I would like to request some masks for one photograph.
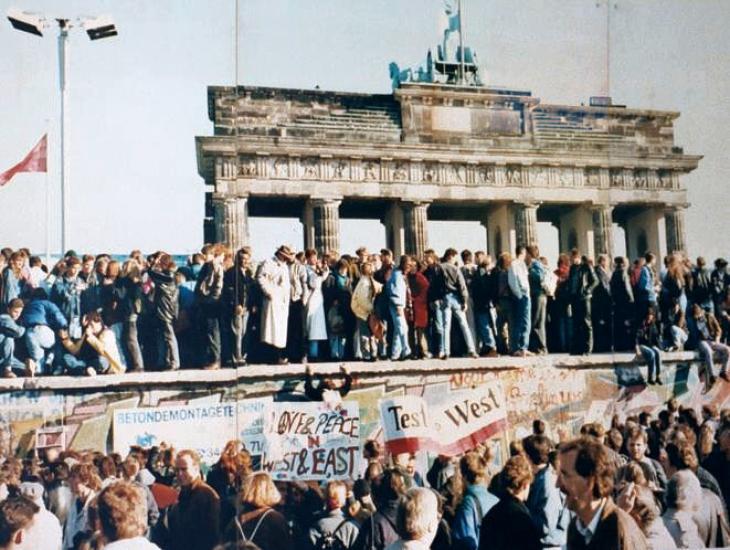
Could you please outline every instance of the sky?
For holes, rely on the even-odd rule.
[[[198,249],[203,242],[204,183],[197,173],[194,136],[212,135],[213,127],[207,116],[207,85],[232,85],[235,81],[235,0],[63,0],[0,0],[3,14],[11,7],[74,20],[81,15],[112,15],[119,30],[118,37],[91,42],[79,27],[70,34],[69,145],[69,246],[79,251],[125,253],[135,248],[185,253]],[[698,169],[684,178],[691,204],[686,220],[690,255],[728,255],[725,225],[730,211],[726,190],[730,175],[730,156],[726,152],[730,134],[730,40],[730,1],[718,0],[464,0],[465,42],[477,51],[488,84],[529,90],[544,103],[579,104],[594,95],[612,95],[614,102],[632,107],[681,111],[675,126],[675,141],[687,153],[705,155]],[[442,0],[239,0],[239,84],[379,93],[389,93],[388,62],[416,67],[438,40]],[[0,23],[0,80],[3,92],[0,104],[0,172],[18,162],[47,130],[49,134],[49,174],[21,174],[0,190],[0,245],[45,251],[48,218],[52,253],[60,249],[59,103],[56,28],[48,28],[43,38],[15,31],[5,18]],[[250,228],[255,255],[265,257],[281,240],[302,247],[302,229],[297,220],[252,218]],[[430,244],[440,251],[447,246],[484,248],[485,230],[478,223],[429,222]],[[352,250],[361,243],[375,249],[385,244],[384,228],[376,222],[342,220],[342,251]],[[556,232],[540,224],[542,251],[552,258],[557,253]],[[45,209],[47,189],[51,206],[49,218]]]

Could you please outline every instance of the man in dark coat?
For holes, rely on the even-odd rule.
[[[530,484],[533,478],[530,464],[524,456],[518,455],[509,459],[500,474],[500,480],[504,493],[501,499],[486,515],[482,521],[479,540],[479,550],[512,550],[518,548],[522,550],[538,550],[542,548],[540,531],[533,522],[528,509],[525,504],[530,488]]]
[[[574,250],[571,255],[572,261],[568,282],[571,304],[573,324],[573,339],[571,347],[571,354],[580,355],[586,355],[592,353],[593,343],[593,329],[591,313],[591,304],[593,292],[598,283],[593,269],[586,255],[580,257],[578,251]]]
[[[183,450],[178,453],[176,461],[177,475],[181,489],[178,501],[169,514],[170,550],[210,550],[218,544],[220,528],[219,524],[220,512],[220,500],[215,491],[203,481],[200,471],[200,458],[196,452],[191,450]]]

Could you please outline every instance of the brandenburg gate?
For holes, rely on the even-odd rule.
[[[557,226],[561,251],[576,247],[586,255],[612,254],[614,222],[625,230],[627,255],[632,259],[650,250],[660,255],[676,251],[686,252],[685,221],[687,195],[682,176],[697,168],[701,156],[689,155],[675,145],[673,122],[680,113],[612,106],[610,98],[592,98],[589,105],[545,105],[528,91],[444,82],[397,81],[392,94],[367,94],[257,87],[209,87],[208,114],[214,125],[214,135],[196,138],[198,170],[207,185],[205,241],[222,241],[236,248],[249,242],[248,215],[298,217],[304,225],[304,245],[323,251],[340,251],[340,218],[375,218],[385,224],[387,245],[396,253],[420,254],[429,246],[427,220],[477,220],[486,227],[488,253],[514,250],[515,245],[537,243],[537,221],[549,222]]]

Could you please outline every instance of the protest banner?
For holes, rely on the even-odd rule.
[[[198,451],[203,462],[209,465],[217,462],[227,441],[239,439],[255,460],[261,454],[263,431],[263,414],[266,406],[272,399],[265,399],[245,399],[238,402],[212,403],[202,403],[168,407],[120,409],[114,412],[113,437],[113,451],[126,455],[131,445],[148,447],[165,442],[179,449],[189,448]]]
[[[359,405],[355,402],[343,402],[334,409],[321,402],[276,402],[267,407],[264,417],[264,434],[266,442],[262,464],[262,469],[271,473],[275,480],[319,480],[352,479],[359,470],[360,448],[359,444],[360,426]]]
[[[504,392],[500,381],[496,380],[480,385],[474,389],[454,392],[447,394],[447,398],[430,406],[429,410],[437,444],[435,450],[441,454],[452,456],[471,450],[481,443],[504,430],[507,425],[507,410]]]
[[[423,449],[433,449],[435,445],[433,429],[429,422],[426,402],[422,397],[409,395],[380,400],[380,412],[384,439],[386,448],[390,453],[397,454],[409,452],[416,452]]]
[[[404,396],[381,400],[380,409],[386,449],[395,454],[425,450],[447,455],[456,455],[472,449],[482,442],[505,429],[507,424],[507,414],[504,392],[500,381],[494,380],[470,390],[456,391],[444,394],[439,398],[433,395],[426,399],[416,396]]]

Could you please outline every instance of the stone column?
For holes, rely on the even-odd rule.
[[[239,248],[249,243],[248,212],[247,197],[214,197],[213,201],[215,236],[215,240],[225,244],[235,251]]]
[[[420,258],[428,247],[428,237],[427,224],[428,220],[427,213],[429,202],[402,202],[405,253],[415,255]]]
[[[627,243],[627,252],[630,260],[635,259],[649,251],[653,253],[660,259],[666,254],[666,242],[664,233],[664,209],[656,206],[646,206],[627,218],[625,227]]]
[[[666,232],[667,252],[671,254],[675,252],[687,253],[686,242],[685,219],[685,206],[671,206],[666,209],[665,214],[665,224]]]
[[[612,212],[613,208],[609,206],[596,206],[591,209],[593,230],[593,235],[594,255],[596,259],[601,254],[606,254],[609,258],[613,258],[613,229]]]
[[[392,250],[396,262],[400,256],[405,253],[405,245],[404,213],[400,203],[393,201],[383,216],[382,221],[386,229],[386,243],[388,248]]]
[[[517,245],[522,245],[526,246],[538,244],[537,225],[537,213],[538,205],[534,203],[518,203],[513,206],[516,237]]]
[[[314,233],[314,248],[321,254],[327,252],[334,251],[340,254],[340,228],[339,207],[342,200],[334,199],[311,199],[312,223]]]

